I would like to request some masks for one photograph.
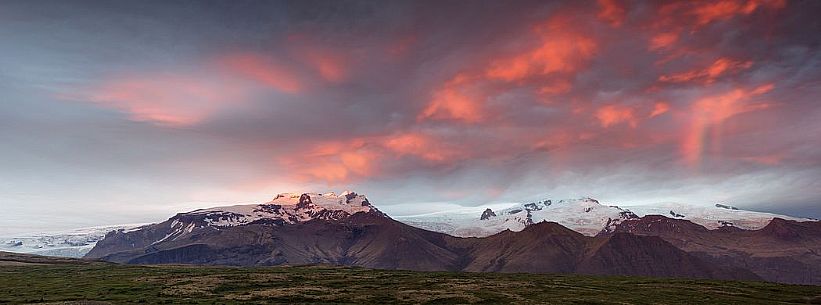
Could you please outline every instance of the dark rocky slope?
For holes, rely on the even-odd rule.
[[[821,221],[800,222],[775,218],[766,226],[758,230],[743,230],[731,227],[709,230],[701,226],[685,220],[673,219],[656,215],[649,215],[642,218],[625,221],[615,228],[614,232],[627,233],[637,235],[659,237],[680,249],[709,262],[732,268],[749,270],[768,281],[803,284],[821,284]]]

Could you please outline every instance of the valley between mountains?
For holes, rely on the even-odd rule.
[[[627,209],[602,205],[592,199],[545,201],[498,211],[487,210],[469,222],[435,223],[451,216],[403,221],[427,228],[437,227],[452,235],[420,228],[395,220],[377,209],[361,194],[346,192],[338,195],[333,193],[280,194],[269,203],[204,209],[178,214],[163,222],[126,230],[111,231],[86,254],[86,258],[131,264],[187,264],[244,266],[309,265],[320,264],[423,271],[566,273],[741,280],[758,280],[798,284],[821,284],[821,223],[811,219],[779,218],[775,215],[735,210],[731,207],[716,207],[716,212],[680,209],[664,215],[639,215]],[[721,213],[736,215],[735,220]],[[684,218],[693,215],[693,221]]]

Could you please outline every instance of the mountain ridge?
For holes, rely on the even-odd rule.
[[[457,237],[412,226],[393,219],[372,206],[365,196],[354,193],[334,194],[305,193],[280,196],[265,204],[202,209],[176,215],[163,222],[128,231],[112,231],[87,254],[86,258],[133,264],[161,264],[172,263],[239,266],[324,264],[427,271],[572,273],[611,275],[632,275],[745,280],[765,280],[795,283],[821,283],[821,279],[805,275],[790,275],[801,270],[814,270],[821,261],[799,257],[801,249],[813,249],[816,245],[816,225],[781,219],[775,220],[766,229],[746,230],[710,229],[687,220],[657,215],[641,217],[634,215],[616,222],[608,220],[611,230],[602,230],[594,236],[583,234],[556,222],[543,220],[534,222],[532,217],[552,205],[570,203],[562,201],[524,209],[507,215],[530,215],[521,231],[506,229],[485,237]],[[767,252],[766,248],[733,248],[740,263],[727,263],[729,254],[722,252],[722,240],[731,234],[792,245],[783,255],[755,264],[760,259],[746,259]],[[593,199],[587,198],[572,203],[590,212],[605,207]],[[774,263],[786,260],[794,263],[780,266]],[[692,235],[693,241],[674,238]],[[699,248],[687,243],[705,243]]]
[[[545,200],[513,204],[505,208],[496,209],[476,207],[477,212],[441,212],[416,215],[397,216],[395,219],[417,227],[461,237],[486,237],[506,229],[520,231],[529,224],[544,220],[557,222],[569,228],[588,236],[594,236],[603,231],[611,230],[622,221],[650,215],[665,215],[672,218],[686,219],[710,229],[729,227],[752,230],[764,227],[774,218],[779,218],[800,221],[812,221],[817,219],[793,217],[775,214],[742,210],[728,205],[716,204],[710,207],[694,206],[684,204],[666,203],[657,205],[633,206],[605,205],[589,196],[576,199]]]

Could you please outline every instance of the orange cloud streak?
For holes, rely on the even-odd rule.
[[[663,75],[659,77],[659,81],[673,83],[680,83],[694,81],[698,81],[706,83],[713,83],[717,78],[726,73],[736,72],[750,68],[754,64],[750,61],[738,61],[726,58],[719,58],[708,67],[703,69],[699,69],[670,75]]]
[[[383,145],[390,150],[401,155],[410,155],[417,156],[425,160],[432,161],[446,161],[458,155],[453,149],[447,148],[442,143],[431,137],[420,133],[404,133],[389,137],[381,142]]]
[[[405,132],[401,133],[381,136],[353,138],[347,141],[323,141],[311,144],[307,150],[301,150],[279,158],[279,162],[296,180],[307,181],[319,180],[331,183],[345,183],[364,178],[370,178],[380,175],[385,163],[403,156],[415,157],[425,161],[439,164],[451,161],[464,156],[456,148],[433,136],[417,132]]]
[[[725,0],[721,1],[711,1],[701,2],[690,12],[695,18],[695,22],[697,26],[702,26],[715,21],[719,21],[729,19],[737,15],[748,15],[754,12],[757,8],[762,7],[777,9],[783,8],[786,4],[786,0],[760,0],[738,1]]]
[[[682,153],[687,164],[695,165],[700,161],[703,150],[704,137],[707,130],[712,126],[718,125],[730,118],[739,114],[768,108],[770,105],[765,103],[753,104],[749,104],[745,103],[749,98],[769,92],[774,88],[774,84],[767,84],[751,90],[736,89],[726,93],[714,96],[708,96],[700,99],[693,103],[691,111],[690,124],[687,133],[682,142]]]

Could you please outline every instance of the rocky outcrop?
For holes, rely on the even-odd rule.
[[[494,217],[497,215],[489,208],[487,208],[482,214],[480,217],[480,220],[486,220],[490,218],[490,217]]]

